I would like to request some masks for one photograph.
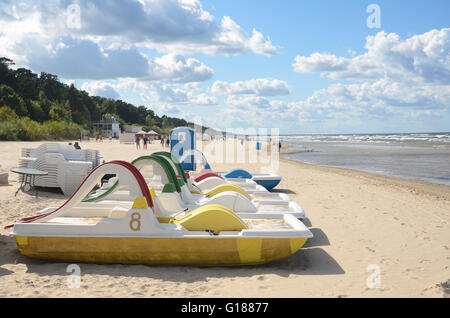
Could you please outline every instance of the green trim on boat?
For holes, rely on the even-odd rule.
[[[131,162],[133,165],[138,162],[144,160],[152,160],[158,163],[164,170],[170,182],[174,184],[177,191],[177,192],[181,193],[181,187],[178,181],[176,174],[173,169],[171,165],[167,162],[165,158],[163,158],[160,156],[152,154],[153,155],[147,156],[143,156],[139,158],[138,158]]]
[[[112,186],[107,190],[103,193],[97,196],[91,198],[88,194],[88,197],[85,199],[81,201],[83,202],[94,202],[102,199],[111,193],[116,189],[119,184],[119,181],[116,181],[113,186]]]
[[[153,155],[158,155],[163,156],[169,159],[176,166],[178,173],[182,176],[184,183],[188,184],[187,183],[187,179],[185,175],[185,172],[181,164],[180,163],[176,163],[172,158],[172,154],[168,152],[157,152],[152,154]]]
[[[164,193],[172,193],[176,192],[175,186],[171,183],[164,185],[164,187],[162,191]]]
[[[130,163],[134,165],[138,162],[144,160],[151,160],[157,163],[162,167],[168,178],[170,183],[169,185],[172,187],[170,192],[177,192],[181,193],[181,188],[184,184],[183,179],[178,179],[176,174],[171,165],[166,159],[168,154],[170,157],[170,153],[164,153],[160,152],[159,155],[153,154],[149,156],[143,156],[136,159]],[[119,184],[119,181],[116,181],[113,186],[109,188],[103,193],[97,196],[93,197],[91,193],[88,197],[81,202],[94,202],[100,200],[104,198],[115,190]]]

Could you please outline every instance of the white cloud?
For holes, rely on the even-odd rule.
[[[186,83],[184,86],[185,89],[188,90],[196,91],[197,90],[201,90],[202,88],[202,87],[201,83],[197,82],[193,82],[189,83]]]
[[[150,72],[144,79],[148,80],[167,81],[186,83],[191,82],[201,82],[210,79],[214,74],[213,70],[196,59],[192,58],[187,59],[183,56],[178,54],[167,54],[160,58],[152,59],[150,63]]]
[[[218,105],[217,99],[213,96],[209,96],[203,93],[202,93],[198,95],[193,95],[192,93],[188,93],[189,99],[189,103],[193,105],[206,106],[214,106]]]
[[[15,8],[16,18],[2,10],[0,16],[0,28],[4,36],[3,42],[9,42],[9,56],[17,55],[23,57],[25,61],[28,56],[19,49],[21,45],[26,45],[26,39],[30,38],[46,47],[46,43],[51,43],[62,38],[72,38],[79,41],[89,41],[94,43],[104,50],[110,50],[120,48],[126,50],[133,47],[153,49],[166,53],[190,54],[197,53],[202,53],[214,55],[226,55],[243,54],[249,51],[268,56],[277,54],[277,50],[268,39],[257,30],[253,30],[251,37],[236,23],[229,17],[223,17],[220,21],[216,21],[210,13],[204,10],[199,0],[129,0],[101,1],[79,0],[75,2],[52,0],[26,0],[19,3],[9,2],[3,5],[9,12]],[[80,7],[79,28],[74,28],[72,13],[67,10],[72,3]]]
[[[168,85],[153,85],[154,91],[149,92],[158,102],[171,104],[172,103],[184,103],[188,102],[188,97],[187,93],[183,90],[178,88],[173,88]]]
[[[155,84],[148,85],[145,90],[147,92],[142,96],[144,100],[154,103],[155,102],[165,105],[170,105],[174,104],[183,105],[211,106],[218,105],[215,96],[209,96],[203,93],[195,95],[192,91],[187,91],[178,87],[172,87],[171,85],[163,84]]]
[[[115,99],[119,99],[120,95],[117,91],[114,85],[104,82],[94,81],[92,82],[87,82],[82,85],[81,90],[83,90],[87,92],[92,96],[99,96],[107,98]]]
[[[340,119],[371,118],[386,119],[394,116],[413,119],[417,119],[424,116],[435,116],[450,108],[450,27],[439,30],[434,30],[402,40],[397,34],[380,32],[374,36],[368,36],[365,47],[367,52],[360,55],[354,54],[351,58],[335,56],[331,54],[313,53],[309,57],[299,56],[295,57],[294,71],[301,73],[317,73],[335,80],[346,80],[355,81],[354,85],[338,83],[316,92],[306,100],[290,104],[292,109],[296,110],[303,121],[318,121],[326,119]]]
[[[246,34],[237,23],[232,20],[229,16],[225,16],[221,21],[220,30],[215,36],[212,42],[212,46],[206,49],[205,53],[210,54],[219,54],[232,55],[245,53],[247,51],[252,51],[257,54],[269,56],[278,54],[270,39],[266,40],[262,34],[254,29],[251,38]]]
[[[75,2],[54,0],[25,0],[20,2],[8,1],[3,4],[0,13],[0,55],[12,58],[18,66],[28,67],[37,72],[49,72],[68,79],[85,79],[100,80],[122,78],[138,78],[146,80],[177,83],[200,82],[210,79],[214,73],[212,69],[195,58],[186,58],[184,54],[201,53],[215,55],[222,54],[226,55],[243,54],[252,50],[255,54],[270,55],[277,54],[276,49],[260,32],[253,30],[251,37],[229,17],[225,17],[220,21],[216,21],[210,13],[204,10],[199,0],[133,0],[97,1],[79,0]],[[77,5],[80,9],[79,28],[74,28],[69,5]],[[144,49],[156,50],[168,54],[153,58],[146,55]]]
[[[196,59],[188,58],[178,54],[168,54],[161,57],[150,58],[141,53],[136,47],[109,49],[103,49],[97,44],[88,40],[77,40],[71,37],[55,39],[49,39],[47,43],[37,41],[32,35],[23,35],[23,42],[10,41],[4,36],[0,36],[0,55],[12,57],[20,65],[25,65],[37,72],[45,71],[69,79],[90,79],[94,80],[124,78],[138,78],[149,81],[192,82],[198,82],[210,79],[214,73],[212,69]],[[11,56],[10,52],[20,52]]]
[[[378,121],[385,121],[391,118],[416,120],[420,120],[424,117],[437,116],[446,110],[450,104],[450,87],[441,85],[417,86],[413,87],[399,83],[393,83],[386,78],[373,83],[364,83],[346,84],[338,83],[317,91],[306,99],[293,102],[289,102],[252,95],[229,95],[224,103],[228,106],[217,115],[220,120],[217,124],[221,128],[232,127],[247,127],[251,125],[258,127],[282,127],[287,130],[290,126],[293,131],[298,131],[300,121],[302,127],[307,127],[312,130],[331,125],[344,127],[346,123],[353,122],[357,125],[371,120]]]
[[[126,77],[132,77],[141,78],[152,74],[152,61],[148,59],[135,48],[111,50],[102,50],[98,45],[93,42],[85,40],[79,41],[72,38],[66,38],[59,42],[47,43],[44,47],[42,42],[41,44],[29,38],[25,44],[21,45],[26,55],[27,64],[32,69],[38,72],[42,71],[52,73],[64,78],[75,79],[92,79],[96,80]]]
[[[248,96],[240,97],[233,95],[229,95],[226,101],[226,104],[235,108],[238,108],[242,110],[255,109],[270,109],[271,107],[271,101],[264,97],[254,96]]]
[[[386,78],[396,81],[413,82],[448,85],[450,84],[450,28],[444,28],[440,30],[434,30],[402,40],[397,34],[380,32],[374,36],[367,37],[365,48],[367,52],[361,55],[357,55],[351,58],[340,57],[330,54],[314,53],[309,56],[297,56],[293,65],[295,71],[299,73],[318,73],[332,79],[363,81],[376,81],[382,78]]]
[[[291,94],[291,89],[289,85],[284,81],[273,79],[261,78],[259,79],[254,79],[246,81],[240,81],[232,83],[225,82],[221,81],[217,81],[213,84],[212,89],[212,93],[215,95],[252,95],[268,97],[269,96],[283,96]]]
[[[314,53],[307,57],[303,56],[299,56],[295,57],[294,70],[299,73],[326,73],[337,72],[345,70],[348,66],[350,62],[348,58],[339,57],[339,58],[331,54]]]

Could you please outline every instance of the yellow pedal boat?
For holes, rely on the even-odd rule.
[[[250,218],[240,218],[232,211],[220,205],[204,206],[185,215],[162,220],[157,218],[153,212],[153,204],[152,197],[143,177],[133,165],[122,161],[113,161],[97,168],[88,176],[68,201],[58,208],[48,208],[41,211],[35,216],[20,220],[6,228],[14,227],[12,233],[22,254],[30,257],[69,262],[144,264],[155,264],[217,266],[251,265],[265,263],[286,257],[296,252],[312,235],[302,222],[288,214],[268,218],[256,215]],[[89,206],[79,204],[92,188],[106,174],[117,174],[120,183],[128,186],[131,194],[135,199],[131,210],[119,205],[106,207],[93,203]]]

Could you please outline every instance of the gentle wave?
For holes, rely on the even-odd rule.
[[[306,163],[359,170],[380,174],[414,179],[450,185],[450,133],[422,134],[390,134],[358,135],[317,135],[285,136],[281,137],[283,145],[295,150],[301,150],[302,152],[284,155],[284,158],[300,161]]]
[[[308,141],[312,142],[317,141],[340,142],[352,142],[375,143],[389,143],[396,142],[400,143],[417,142],[432,143],[437,144],[450,145],[450,133],[439,133],[435,134],[378,134],[356,135],[310,135],[288,136],[282,136],[281,139],[285,141]]]

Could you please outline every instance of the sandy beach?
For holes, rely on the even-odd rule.
[[[46,207],[62,204],[67,198],[58,193],[40,192],[38,199],[27,193],[14,194],[19,186],[16,175],[9,173],[9,186],[0,186],[0,297],[450,297],[450,186],[375,175],[357,171],[309,165],[281,159],[278,172],[284,179],[276,190],[288,194],[304,208],[308,216],[305,223],[315,235],[300,251],[286,259],[260,266],[225,268],[208,268],[169,266],[115,265],[81,264],[81,288],[68,289],[67,280],[70,274],[66,271],[69,264],[31,259],[20,254],[13,239],[3,227],[20,218],[31,215]],[[146,150],[137,150],[133,144],[122,144],[106,140],[101,143],[83,141],[80,147],[100,150],[103,160],[132,160],[139,156],[162,150],[158,141]],[[17,165],[22,147],[38,147],[42,142],[0,142],[0,171],[8,171]],[[380,271],[380,288],[368,288],[367,281],[374,273],[374,268]],[[212,164],[214,170],[221,171],[237,167],[231,164]],[[258,167],[253,164],[238,164],[243,168],[256,172]]]

